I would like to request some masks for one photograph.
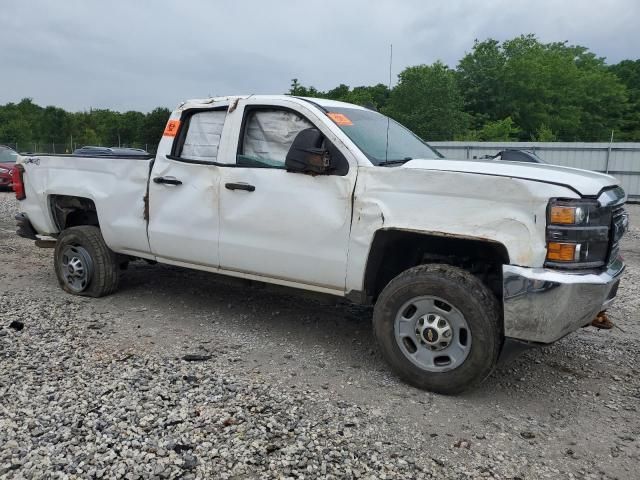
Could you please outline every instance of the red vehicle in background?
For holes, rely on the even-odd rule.
[[[12,149],[6,146],[0,145],[0,189],[5,190],[12,190],[12,172],[15,167],[18,156],[18,153]]]

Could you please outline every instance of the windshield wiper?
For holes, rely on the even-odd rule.
[[[396,165],[403,164],[413,159],[412,157],[406,157],[402,159],[397,159],[387,160],[379,163],[376,165],[381,166]]]

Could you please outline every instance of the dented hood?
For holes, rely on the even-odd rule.
[[[614,186],[620,183],[617,179],[611,176],[591,171],[552,165],[519,162],[499,161],[453,160],[447,159],[416,159],[403,164],[401,168],[446,171],[487,175],[516,178],[565,186],[583,196],[596,196],[606,187]]]

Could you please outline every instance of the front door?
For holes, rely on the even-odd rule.
[[[339,174],[314,176],[286,171],[284,167],[285,156],[297,133],[301,130],[315,126],[312,113],[281,107],[250,105],[244,107],[244,116],[240,130],[235,167],[220,167],[220,268],[344,291],[351,217],[351,197],[355,183],[356,167],[347,165]],[[343,162],[347,162],[345,155],[340,153]]]

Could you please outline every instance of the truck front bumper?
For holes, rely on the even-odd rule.
[[[625,267],[621,258],[616,258],[602,273],[589,273],[585,274],[564,272],[543,268],[528,268],[509,265],[503,266],[503,293],[505,337],[537,343],[551,343],[581,327],[589,325],[598,313],[607,308],[616,295],[621,275]]]

